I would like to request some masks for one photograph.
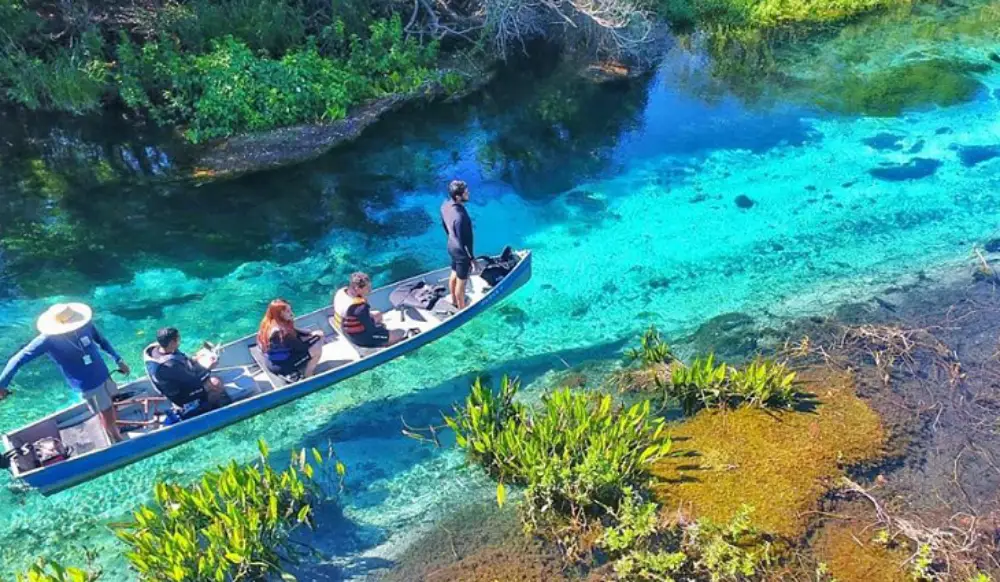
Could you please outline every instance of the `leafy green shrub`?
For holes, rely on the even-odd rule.
[[[683,571],[684,566],[688,563],[688,556],[682,551],[634,551],[615,561],[614,566],[615,573],[619,580],[628,581],[655,582],[674,582],[672,575]]]
[[[758,358],[741,369],[731,368],[729,374],[729,385],[735,395],[745,403],[752,406],[765,407],[790,407],[795,401],[797,393],[794,387],[796,373],[789,370],[784,364],[768,359],[762,359]]]
[[[702,407],[715,407],[725,403],[725,394],[727,366],[723,363],[716,366],[713,353],[706,358],[698,358],[689,366],[675,366],[669,382],[661,384],[665,390],[667,397],[677,400],[685,414],[692,414]]]
[[[64,567],[56,561],[40,559],[25,572],[16,574],[15,582],[92,582],[98,579],[101,574],[88,572],[74,567]]]
[[[7,99],[32,110],[57,110],[80,114],[98,109],[105,94],[108,90],[110,78],[107,65],[103,59],[103,41],[99,33],[92,30],[84,33],[72,48],[52,46],[41,54],[30,53],[20,46],[5,45],[0,50],[0,87]]]
[[[741,405],[761,407],[791,407],[797,399],[799,393],[794,389],[795,374],[783,364],[772,360],[759,358],[742,368],[728,367],[725,363],[715,364],[714,353],[705,358],[698,358],[690,366],[676,365],[668,382],[657,381],[659,388],[664,390],[665,396],[678,401],[684,413],[690,415],[701,408],[734,407]]]
[[[136,511],[131,523],[117,526],[116,534],[129,548],[127,558],[142,580],[183,582],[258,579],[281,573],[281,560],[294,557],[288,536],[300,525],[312,526],[313,506],[319,495],[318,487],[313,479],[314,469],[306,460],[304,451],[293,456],[293,464],[280,474],[269,465],[267,445],[260,441],[261,459],[257,464],[242,466],[234,462],[205,474],[200,482],[190,486],[160,483],[155,488],[155,502]],[[313,449],[314,462],[323,465],[323,457]],[[343,465],[336,462],[337,473],[343,476]]]
[[[178,4],[160,12],[158,29],[178,39],[185,50],[194,53],[202,53],[211,49],[213,40],[231,36],[241,41],[254,51],[264,51],[272,56],[279,56],[292,49],[303,45],[307,35],[306,8],[300,0],[195,0],[182,4]]]
[[[664,527],[659,526],[655,516],[659,509],[655,504],[638,505],[623,503],[618,515],[620,522],[602,538],[601,543],[614,559],[614,570],[619,580],[630,581],[656,582],[679,580],[751,580],[763,572],[773,561],[771,541],[753,526],[750,519],[753,509],[745,504],[729,523],[720,525],[705,518],[686,526],[675,524]]]
[[[676,359],[669,346],[662,338],[654,325],[647,329],[641,338],[639,348],[628,348],[625,353],[625,360],[627,364],[637,363],[644,367],[649,367],[664,364],[668,364]]]
[[[242,131],[256,131],[308,121],[333,120],[343,117],[352,101],[352,92],[364,86],[364,79],[353,75],[331,60],[323,58],[314,47],[288,54],[278,61],[255,56],[246,45],[231,36],[215,43],[213,52],[194,58],[192,68],[200,93],[193,103],[193,119],[186,135],[193,143],[225,136]]]
[[[289,51],[277,59],[255,53],[245,41],[230,35],[211,42],[211,51],[200,54],[185,53],[180,42],[165,36],[138,47],[124,37],[118,44],[115,77],[121,101],[134,110],[147,113],[160,124],[187,123],[186,137],[196,143],[248,131],[259,131],[302,123],[337,120],[344,117],[351,107],[382,96],[413,91],[435,75],[436,44],[422,46],[414,40],[405,38],[400,19],[396,17],[371,23],[369,37],[350,36],[336,23],[326,29],[330,35],[322,42],[337,45],[343,54],[334,59],[323,55],[316,41],[309,40],[303,48]]]
[[[609,395],[580,395],[561,389],[543,398],[543,408],[536,413],[513,401],[519,383],[504,376],[499,395],[495,395],[478,381],[473,385],[464,407],[456,407],[455,414],[445,418],[446,424],[456,432],[457,444],[501,482],[525,485],[526,527],[534,530],[547,519],[568,517],[578,524],[586,523],[588,516],[604,514],[606,508],[616,509],[629,488],[644,490],[649,481],[648,466],[669,454],[671,444],[663,420],[650,417],[648,401],[625,410],[615,410]],[[504,496],[502,485],[498,492],[500,499]]]
[[[688,552],[698,556],[696,568],[708,573],[712,581],[744,579],[752,577],[772,562],[772,545],[751,522],[752,508],[744,505],[727,525],[719,525],[707,519],[700,519],[694,527],[688,529],[686,533],[689,538],[684,542]]]

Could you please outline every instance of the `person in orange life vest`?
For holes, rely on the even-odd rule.
[[[371,348],[390,346],[406,338],[406,333],[402,330],[388,330],[383,323],[380,311],[372,310],[367,300],[367,296],[371,291],[371,282],[368,274],[357,272],[351,275],[348,287],[340,288],[333,296],[333,307],[334,315],[330,319],[331,326],[342,331],[354,345]]]

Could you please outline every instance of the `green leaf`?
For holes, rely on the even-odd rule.
[[[506,489],[502,481],[497,486],[496,495],[498,506],[502,508],[504,505],[507,498],[507,494]]]

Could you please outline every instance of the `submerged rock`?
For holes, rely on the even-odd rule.
[[[747,314],[734,312],[719,315],[702,324],[693,334],[683,340],[690,344],[694,352],[699,354],[716,353],[719,358],[725,360],[739,360],[745,358],[756,350],[758,346],[757,338],[758,334],[754,319]]]
[[[896,182],[920,179],[933,175],[943,163],[939,160],[926,158],[914,158],[905,164],[891,165],[872,169],[868,171],[870,175],[880,180]]]
[[[961,162],[965,167],[972,167],[996,157],[1000,156],[1000,145],[991,145],[987,146],[958,146],[958,155]]]
[[[736,206],[742,209],[748,209],[754,206],[756,202],[747,196],[741,194],[734,199]]]
[[[902,143],[903,137],[893,134],[883,132],[869,138],[863,139],[861,143],[880,151],[898,151],[902,150]]]

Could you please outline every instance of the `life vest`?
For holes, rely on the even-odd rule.
[[[366,300],[362,297],[354,297],[350,295],[346,287],[339,289],[334,298],[334,322],[339,329],[346,334],[354,336],[363,334],[367,331],[364,324],[356,315],[356,311],[362,306],[366,304]]]

